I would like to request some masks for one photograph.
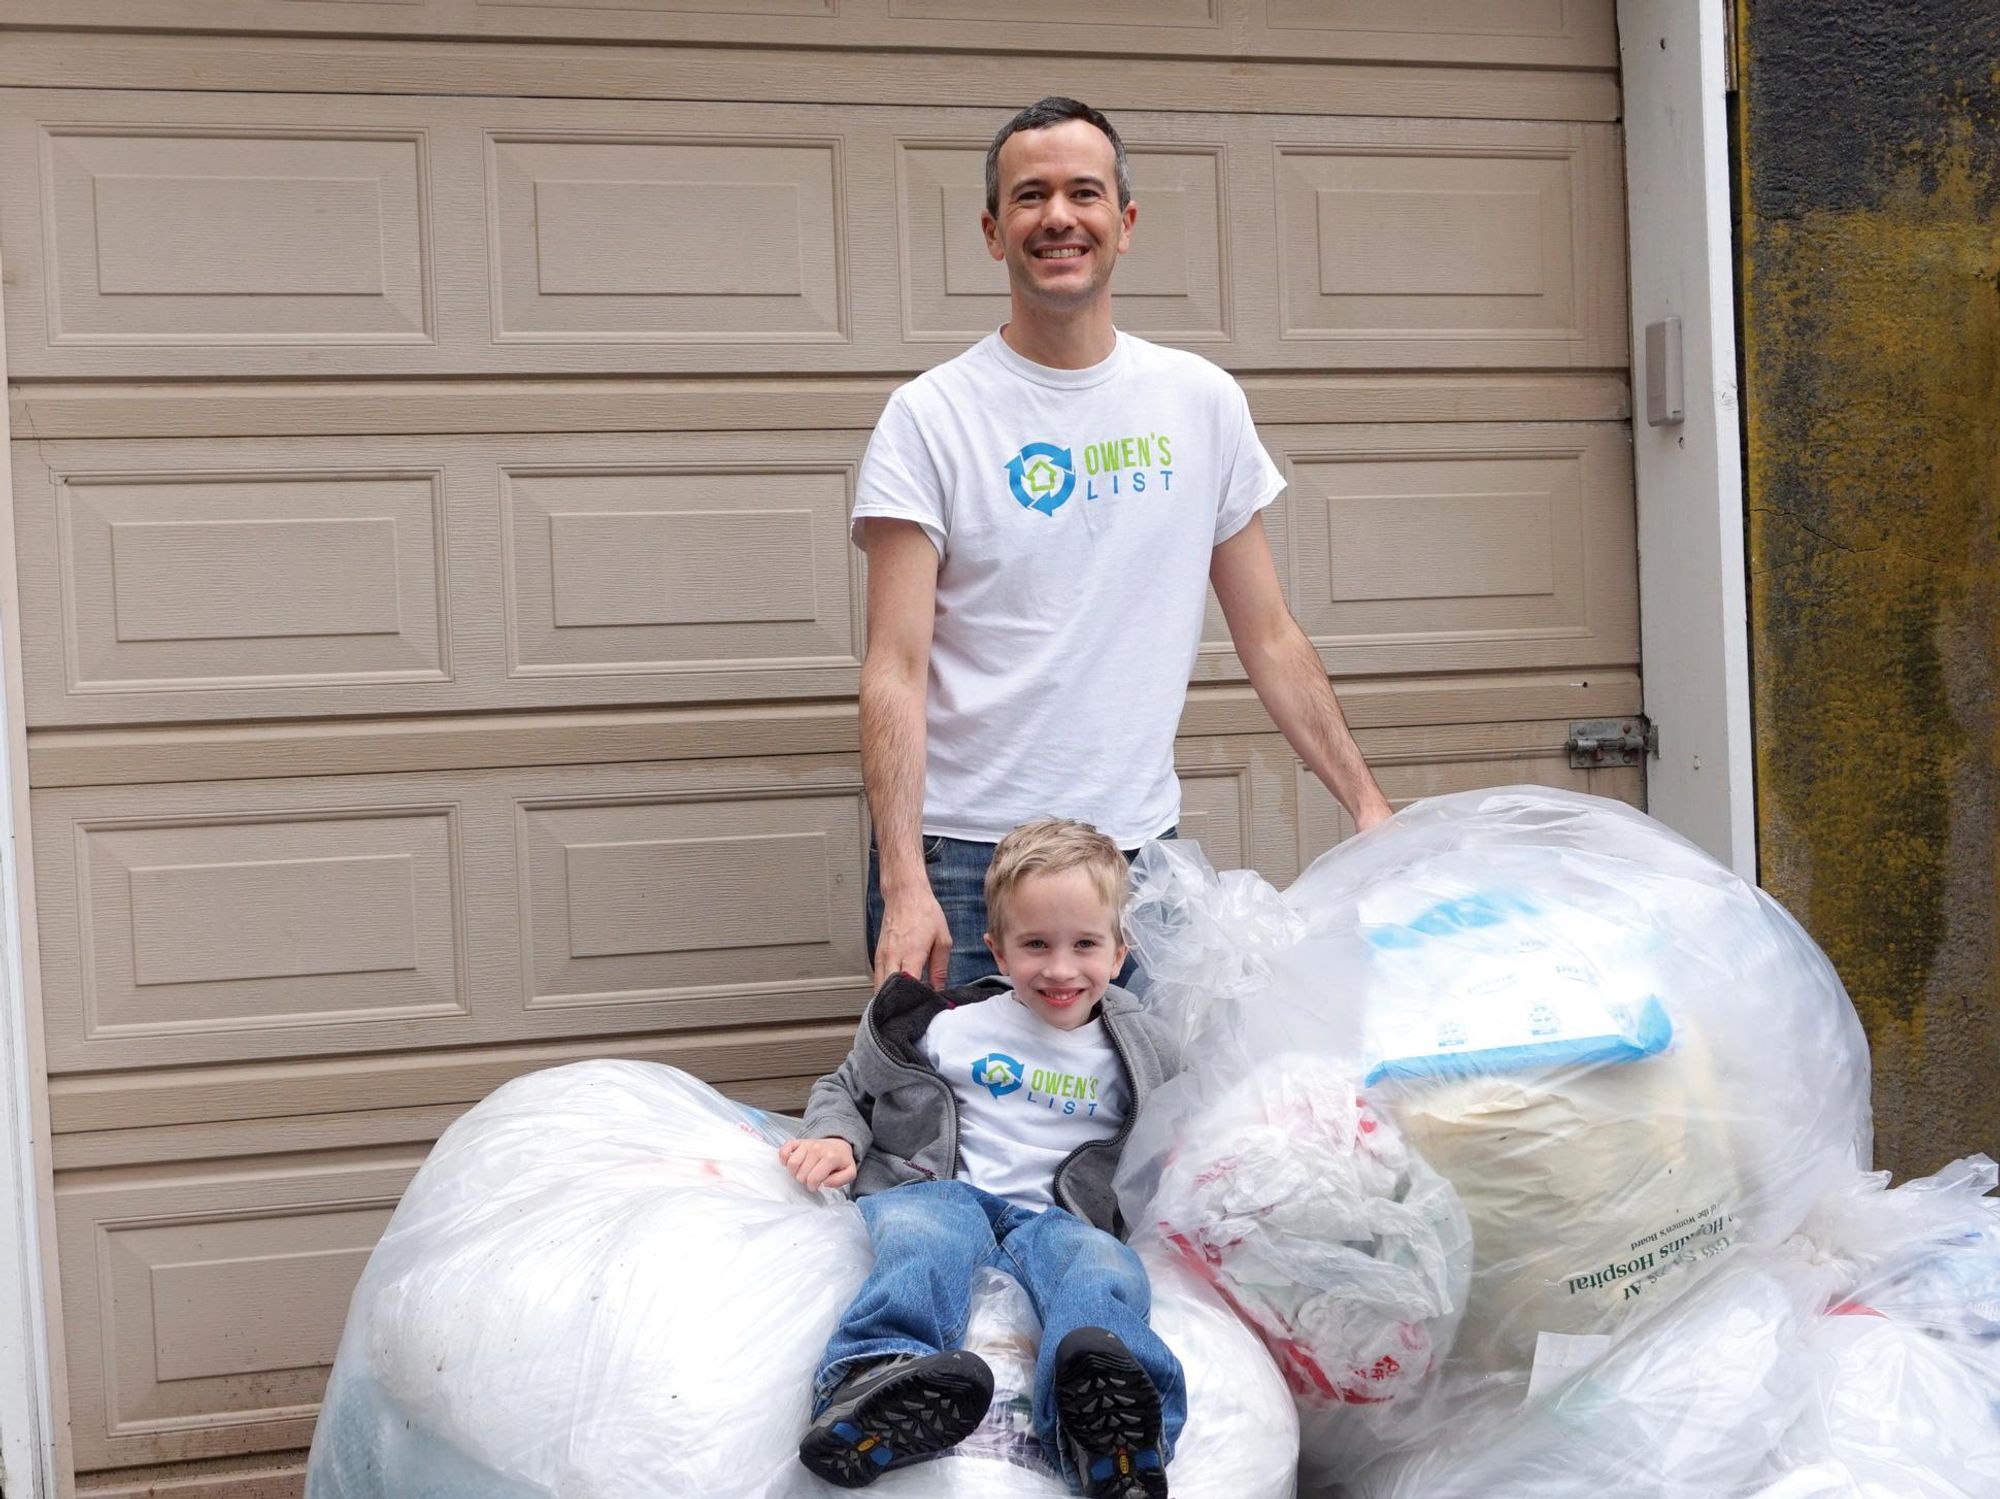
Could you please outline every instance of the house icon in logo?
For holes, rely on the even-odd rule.
[[[976,1084],[986,1088],[997,1099],[1022,1088],[1022,1064],[1011,1056],[995,1051],[974,1061],[971,1067],[972,1080]]]
[[[1070,451],[1048,443],[1036,442],[1025,445],[1007,464],[1009,484],[1014,497],[1023,508],[1050,516],[1072,497],[1076,479]]]

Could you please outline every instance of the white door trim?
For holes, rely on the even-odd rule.
[[[32,863],[25,858],[27,775],[13,528],[10,406],[0,399],[0,579],[0,1106],[0,1276],[0,1490],[7,1499],[50,1499],[57,1494],[54,1407],[44,1271],[45,1240],[44,1183],[50,1179],[45,1152],[47,1113],[38,1001],[39,989],[29,965],[35,960],[23,934],[33,932]],[[7,391],[4,304],[0,304],[0,395]]]
[[[1725,72],[1728,20],[1723,0],[1618,0],[1630,256],[1633,417],[1639,548],[1642,678],[1645,710],[1659,730],[1659,756],[1648,764],[1648,810],[1752,881],[1757,868],[1746,589]],[[1658,428],[1648,423],[1646,327],[1671,316],[1681,322],[1684,421]]]

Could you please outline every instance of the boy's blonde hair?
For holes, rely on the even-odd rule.
[[[1129,861],[1114,842],[1091,825],[1071,819],[1048,817],[1025,823],[1010,831],[996,847],[985,878],[984,893],[990,938],[997,943],[1004,938],[1010,897],[1026,877],[1081,868],[1087,872],[1111,913],[1113,936],[1123,943],[1121,915],[1129,879]]]

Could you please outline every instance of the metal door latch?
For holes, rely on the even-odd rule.
[[[1658,756],[1658,729],[1641,715],[1629,718],[1575,722],[1571,724],[1567,746],[1570,767],[1580,769],[1635,766],[1643,756]]]

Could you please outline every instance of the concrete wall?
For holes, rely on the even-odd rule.
[[[1879,1164],[1914,1173],[1976,1148],[2000,1155],[2000,971],[1996,971],[1996,656],[2000,646],[2000,11],[1990,0],[1739,0],[1740,191],[1753,702],[1763,883],[1802,919],[1838,965],[1873,1039]]]

